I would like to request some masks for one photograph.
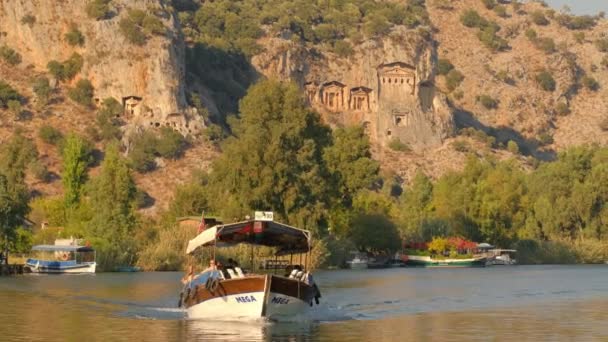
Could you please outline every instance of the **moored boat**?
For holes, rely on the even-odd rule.
[[[186,307],[188,318],[220,319],[224,320],[265,318],[275,320],[299,315],[307,312],[314,302],[318,303],[320,293],[310,273],[302,265],[296,265],[288,275],[245,273],[238,267],[227,268],[223,270],[211,269],[188,280],[180,296],[180,306]],[[257,246],[275,247],[276,255],[290,255],[310,252],[310,235],[308,231],[303,230],[266,219],[256,219],[235,223],[218,225],[203,231],[188,244],[187,253],[190,254],[202,247],[214,248],[245,243]]]
[[[429,256],[425,256],[407,255],[407,257],[404,257],[404,262],[405,266],[418,267],[486,267],[486,258],[482,257],[462,259],[453,259],[449,258],[443,259],[434,259]]]
[[[25,266],[27,271],[34,273],[72,274],[77,273],[95,273],[96,268],[95,255],[95,250],[88,246],[75,246],[53,245],[37,245],[32,247],[32,251],[47,255],[44,257],[30,258],[26,261]]]
[[[365,255],[360,254],[356,254],[354,258],[353,259],[346,262],[349,268],[352,269],[367,269],[369,260]]]

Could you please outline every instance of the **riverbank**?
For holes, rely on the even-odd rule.
[[[12,264],[6,265],[2,264],[1,266],[0,264],[0,276],[7,276],[23,274],[24,272],[24,265],[22,264]]]

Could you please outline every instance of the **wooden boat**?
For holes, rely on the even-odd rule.
[[[186,284],[180,296],[180,306],[185,306],[189,318],[219,319],[223,320],[265,318],[274,320],[304,314],[319,299],[320,293],[311,275],[304,269],[295,269],[287,276],[272,274],[243,274],[239,267],[234,267],[229,276],[219,270],[213,270],[200,274]],[[310,235],[307,231],[269,220],[249,220],[237,223],[218,225],[205,230],[189,242],[187,249],[189,255],[201,247],[212,247],[233,246],[240,243],[262,246],[275,247],[277,256],[310,252]]]
[[[53,245],[37,245],[32,247],[32,251],[46,254],[49,257],[39,258],[29,258],[26,262],[25,266],[27,272],[38,273],[72,274],[77,273],[95,273],[96,268],[95,255],[95,250],[88,246],[75,246]]]
[[[407,255],[408,256],[403,258],[405,266],[418,267],[486,267],[486,257],[471,258],[465,259],[434,259],[429,256],[425,256]]]

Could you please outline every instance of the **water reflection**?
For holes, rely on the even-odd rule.
[[[314,328],[317,324],[312,322],[290,323],[280,323],[261,321],[229,322],[217,321],[185,320],[186,332],[185,340],[226,341],[310,341],[314,336]]]

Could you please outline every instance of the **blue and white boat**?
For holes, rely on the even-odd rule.
[[[37,252],[41,256],[37,258],[29,258],[26,262],[26,267],[33,273],[54,273],[59,274],[68,273],[72,274],[77,273],[95,273],[96,265],[95,259],[97,254],[94,249],[88,246],[82,246],[44,245],[37,245],[32,247],[32,251]]]

